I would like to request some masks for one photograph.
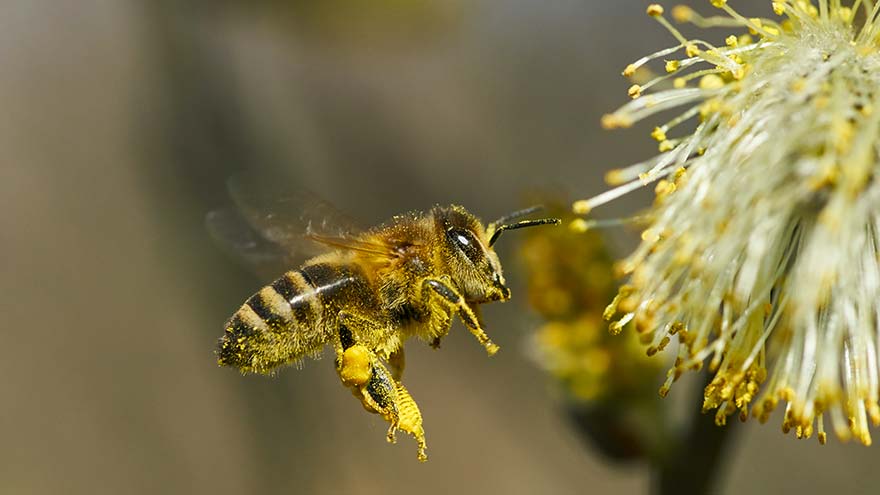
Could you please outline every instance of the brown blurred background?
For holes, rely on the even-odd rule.
[[[627,82],[618,74],[626,64],[673,41],[645,15],[643,1],[440,0],[184,1],[86,1],[5,0],[0,6],[0,176],[3,344],[0,348],[0,494],[85,493],[390,493],[643,493],[648,487],[648,470],[641,465],[613,466],[580,441],[561,413],[548,379],[524,356],[524,341],[535,320],[521,298],[487,309],[488,331],[503,350],[491,360],[458,324],[440,352],[410,343],[406,383],[423,410],[431,460],[420,466],[410,437],[391,447],[384,442],[385,422],[364,412],[339,384],[329,358],[266,379],[216,367],[213,350],[225,318],[263,282],[215,248],[202,225],[205,213],[227,201],[223,180],[239,170],[256,170],[311,189],[371,224],[401,211],[456,201],[489,219],[521,206],[525,192],[550,188],[583,197],[602,190],[602,171],[646,157],[655,149],[645,128],[611,133],[599,130],[599,116],[625,101]],[[800,441],[780,434],[778,416],[769,424],[740,427],[722,479],[723,492],[875,493],[879,448]],[[597,212],[601,217],[631,212],[649,200],[641,193]],[[500,248],[515,288],[523,285],[513,260],[514,234]],[[769,1],[732,1],[743,13],[768,12]],[[683,386],[668,401],[687,395]]]

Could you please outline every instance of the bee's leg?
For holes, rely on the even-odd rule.
[[[344,351],[354,344],[353,336],[348,328],[341,324],[340,323],[337,330],[338,332],[338,338],[333,340],[332,342],[336,356],[335,361],[336,369],[338,373],[341,371],[343,361]]]
[[[355,342],[349,327],[354,327],[364,329],[368,328],[374,332],[384,332],[383,327],[380,323],[346,311],[341,311],[338,316],[340,342],[343,348],[347,348]],[[388,355],[387,362],[392,368],[392,376],[395,381],[400,381],[405,365],[405,360],[402,342],[397,349],[393,351]],[[381,355],[383,353],[374,349],[374,354]]]
[[[357,389],[365,407],[378,413],[390,424],[387,434],[387,440],[391,443],[396,443],[396,433],[399,429],[411,434],[416,438],[419,448],[418,457],[421,461],[426,459],[424,451],[426,447],[421,415],[417,406],[403,385],[392,378],[391,373],[375,358],[372,363],[372,373],[367,383]]]
[[[380,413],[384,408],[377,404],[367,396],[363,392],[373,375],[373,364],[377,359],[374,352],[367,347],[357,342],[351,329],[351,316],[343,311],[338,314],[337,325],[338,339],[333,343],[336,351],[336,369],[339,376],[344,385],[352,389],[353,394],[361,400],[368,411]]]
[[[380,412],[385,419],[391,423],[387,436],[388,442],[396,443],[395,433],[399,429],[410,434],[416,439],[418,446],[418,460],[423,461],[427,460],[426,449],[426,443],[421,414],[417,405],[405,387],[399,382],[393,380],[389,372],[380,362],[376,362],[373,369],[374,373],[365,390],[370,399],[385,412]]]
[[[405,355],[403,346],[401,345],[398,349],[390,354],[388,362],[391,368],[391,374],[395,381],[400,381],[405,367]]]
[[[381,328],[381,324],[357,314],[342,309],[337,315],[337,333],[338,338],[334,343],[337,355],[337,370],[346,385],[363,385],[369,378],[370,361],[376,357],[376,350],[367,347],[359,342],[359,336],[373,333]]]
[[[386,439],[392,443],[396,442],[395,432],[399,429],[414,436],[418,444],[418,458],[421,462],[427,459],[425,452],[426,444],[420,411],[405,387],[389,372],[375,353],[367,347],[358,343],[350,329],[354,325],[375,325],[374,322],[346,312],[340,312],[338,319],[339,340],[338,345],[337,370],[342,381],[361,402],[366,410],[380,414],[390,424]],[[389,362],[397,374],[401,373],[404,365],[403,348],[401,347],[389,356]]]
[[[351,389],[354,396],[360,400],[365,409],[371,412],[380,414],[392,424],[388,434],[389,441],[394,441],[394,433],[397,428],[397,414],[396,410],[395,385],[390,374],[371,350],[360,344],[352,344],[345,349],[337,360],[337,371],[343,384]]]
[[[372,373],[370,379],[361,390],[365,402],[373,405],[377,412],[391,424],[387,434],[387,440],[391,443],[395,443],[396,439],[395,434],[399,426],[399,417],[397,403],[397,387],[389,372],[378,360],[373,361]]]
[[[360,387],[368,381],[371,373],[372,352],[367,347],[357,344],[351,331],[340,316],[338,323],[338,339],[334,344],[336,355],[336,369],[341,379],[346,386],[355,387]]]
[[[427,460],[425,435],[422,423],[422,419],[420,411],[417,405],[405,387],[400,382],[396,382],[397,401],[398,427],[402,430],[410,434],[416,439],[418,446],[418,460],[423,462]]]
[[[482,328],[478,317],[458,292],[448,284],[443,281],[436,279],[429,278],[424,280],[423,285],[428,287],[434,292],[438,294],[449,304],[455,308],[459,316],[471,332],[485,348],[487,352],[490,356],[495,354],[500,348],[491,341]]]

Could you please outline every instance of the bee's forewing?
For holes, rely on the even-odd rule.
[[[296,252],[308,250],[311,240],[307,235],[334,237],[353,237],[362,230],[350,217],[309,191],[302,188],[286,186],[263,179],[256,179],[248,175],[238,175],[230,178],[227,183],[231,197],[249,224],[266,239]]]

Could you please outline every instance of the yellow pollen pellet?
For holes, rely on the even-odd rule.
[[[631,77],[635,72],[637,68],[634,64],[629,64],[627,66],[622,73],[623,76],[627,77]]]
[[[659,144],[658,148],[660,152],[665,152],[670,151],[675,148],[675,146],[672,141],[668,140],[664,140]]]
[[[656,17],[660,16],[664,13],[664,9],[661,5],[657,4],[651,4],[647,7],[646,12],[649,16]]]
[[[673,81],[673,87],[677,89],[681,89],[685,87],[686,85],[686,80],[683,78],[675,78]]]
[[[738,44],[738,40],[737,36],[733,35],[729,35],[725,40],[726,45],[732,47],[736,47]]]
[[[714,7],[718,8],[722,8],[727,4],[727,0],[710,0],[710,2]]]
[[[667,73],[671,73],[677,71],[680,67],[680,62],[677,60],[670,60],[665,62],[665,69]]]
[[[665,132],[662,128],[658,127],[655,127],[651,134],[651,137],[656,140],[656,141],[661,142],[667,139],[666,136]]]
[[[700,51],[698,47],[694,44],[690,43],[686,45],[686,55],[689,57],[695,57],[699,55]]]
[[[836,12],[839,19],[844,22],[847,23],[851,21],[853,17],[852,9],[848,7],[840,7]]]

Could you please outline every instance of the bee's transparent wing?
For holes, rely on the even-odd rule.
[[[319,238],[345,239],[354,238],[362,231],[352,219],[316,195],[304,189],[296,187],[284,187],[280,184],[263,179],[257,179],[244,175],[237,175],[229,179],[227,183],[231,197],[248,224],[264,238],[286,248],[292,252],[315,252],[314,241],[321,242]]]
[[[309,191],[296,187],[282,187],[278,182],[238,175],[228,179],[227,186],[238,211],[237,223],[246,225],[250,232],[246,233],[243,245],[250,246],[255,237],[264,244],[274,244],[276,250],[286,254],[285,260],[303,261],[307,256],[313,256],[331,249],[350,250],[382,257],[394,257],[394,250],[389,246],[368,240],[362,235],[364,231],[347,215]],[[261,259],[268,255],[268,247],[259,246],[259,254],[247,250],[242,254],[251,259]]]
[[[206,217],[206,226],[210,235],[227,254],[240,259],[259,276],[267,279],[275,276],[297,265],[303,259],[285,247],[266,239],[252,227],[240,212],[233,207],[210,211]]]

